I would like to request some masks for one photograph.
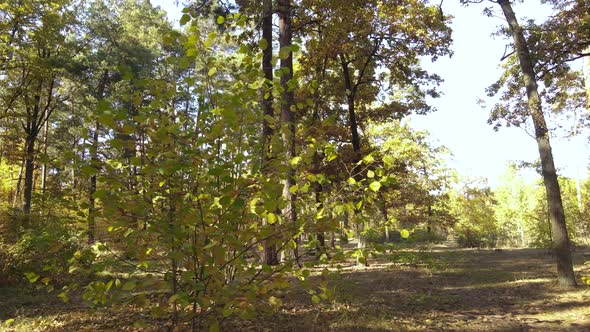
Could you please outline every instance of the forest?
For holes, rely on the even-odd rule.
[[[537,159],[508,162],[497,184],[462,173],[448,164],[453,152],[426,130],[415,129],[407,119],[437,113],[432,101],[444,94],[443,78],[423,64],[453,56],[453,14],[439,0],[197,0],[169,2],[182,13],[179,20],[170,19],[165,10],[147,0],[1,0],[0,5],[0,331],[590,331],[590,167],[576,177],[563,176],[554,160],[551,142],[560,137],[590,137],[590,0],[543,0],[553,10],[544,22],[526,18],[523,6],[542,6],[539,1],[459,0],[462,6],[478,8],[481,22],[491,17],[502,19],[494,37],[506,43],[503,58],[480,66],[501,68],[501,74],[481,93],[482,105],[498,137],[509,127],[524,129],[535,143]],[[537,176],[531,182],[522,173],[531,171]],[[456,130],[461,132],[461,119],[455,119]]]

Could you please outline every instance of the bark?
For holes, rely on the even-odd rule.
[[[96,212],[94,195],[97,188],[97,174],[93,174],[90,179],[90,185],[88,193],[88,200],[89,204],[88,213],[88,244],[94,244],[96,236]],[[98,174],[99,168],[98,150],[99,142],[100,121],[99,123],[98,119],[95,123],[95,128],[92,137],[92,147],[90,150],[91,165],[96,168]],[[109,74],[108,70],[105,70],[99,83],[97,91],[97,96],[98,102],[104,98],[107,81]]]
[[[43,213],[45,207],[46,195],[47,169],[47,162],[43,162],[42,166],[41,175],[41,190],[42,196],[41,207],[41,211],[39,212]],[[48,133],[49,121],[45,121],[45,123],[43,127],[43,152],[46,156],[47,155],[48,145]]]
[[[534,67],[527,44],[520,26],[516,18],[509,0],[500,0],[499,3],[508,22],[524,78],[528,101],[528,106],[533,122],[541,162],[543,179],[546,191],[548,208],[552,228],[553,242],[556,255],[558,280],[558,286],[567,288],[576,286],[565,218],[559,184],[551,148],[549,134],[542,108],[534,71]]]
[[[387,224],[389,220],[387,206],[385,198],[382,194],[383,193],[379,193],[379,196],[382,202],[381,209],[385,224],[385,238],[386,242],[389,242],[390,240],[389,228]]]
[[[351,132],[354,157],[353,158],[353,176],[359,181],[358,167],[357,163],[361,160],[361,155],[360,136],[358,130],[358,124],[356,118],[355,106],[356,88],[359,85],[353,84],[349,64],[341,54],[340,58],[344,77],[345,86],[347,93],[347,100],[349,128]],[[362,234],[365,228],[365,222],[361,222],[358,226],[357,230],[358,238],[357,248],[364,251],[366,247],[366,238]],[[369,264],[365,257],[365,265]],[[361,263],[357,258],[357,264]]]
[[[584,65],[583,69],[585,85],[586,94],[587,100],[586,107],[589,111],[590,109],[590,56],[586,56]],[[586,48],[586,53],[590,53],[590,47]]]
[[[23,199],[23,211],[28,221],[31,209],[32,200],[34,168],[35,150],[36,141],[41,128],[49,118],[54,109],[50,107],[52,104],[55,81],[55,77],[52,77],[48,86],[46,99],[43,107],[41,104],[41,96],[43,92],[44,80],[40,79],[33,99],[34,103],[31,108],[27,108],[27,116],[25,130],[27,135],[25,141],[25,173]],[[43,52],[43,58],[49,58],[50,52]]]
[[[283,197],[287,203],[286,207],[282,210],[285,221],[293,226],[293,234],[297,234],[297,224],[296,195],[289,190],[296,184],[295,177],[295,170],[290,162],[296,155],[296,128],[294,90],[288,86],[293,78],[293,52],[290,50],[287,57],[281,60],[281,68],[282,72],[281,81],[282,90],[281,99],[281,122],[283,126],[281,130],[283,143],[287,149],[285,158],[289,166],[284,182],[283,193]],[[279,9],[278,13],[279,19],[279,44],[281,49],[291,47],[292,41],[291,6],[291,0],[278,0]],[[295,259],[298,260],[298,242],[294,250]]]
[[[351,133],[352,139],[353,150],[355,154],[354,161],[356,164],[360,159],[360,136],[358,130],[358,125],[356,117],[355,106],[356,89],[354,88],[348,62],[341,55],[341,64],[343,72],[346,91],[347,91],[347,100],[348,114],[349,128]]]
[[[12,208],[15,209],[17,205],[18,198],[20,197],[21,193],[21,186],[23,178],[23,173],[25,165],[25,158],[23,157],[19,171],[18,176],[17,183],[13,200]]]
[[[25,170],[23,198],[24,203],[23,207],[23,211],[25,214],[29,214],[31,210],[32,200],[33,176],[34,170],[35,142],[36,138],[34,134],[30,133],[32,134],[28,134],[25,143]]]
[[[317,256],[320,257],[322,253],[326,252],[325,237],[325,233],[321,230],[316,233],[316,238],[318,242],[316,246]],[[321,194],[323,190],[322,186],[318,183],[315,187],[316,215],[323,207],[321,199]],[[322,218],[323,219],[317,220],[323,230],[323,225],[320,224],[326,221]]]
[[[263,135],[262,139],[263,143],[262,160],[262,175],[267,179],[271,179],[270,164],[274,158],[272,148],[272,138],[274,134],[274,130],[272,124],[269,120],[274,118],[272,89],[273,72],[272,59],[272,17],[273,11],[272,0],[263,0],[263,7],[262,30],[262,36],[267,42],[267,47],[263,52],[262,66],[265,77],[267,81],[263,90],[263,96],[262,101],[264,118],[263,119]],[[269,265],[279,265],[279,260],[277,247],[273,238],[266,240],[264,245],[263,262]]]

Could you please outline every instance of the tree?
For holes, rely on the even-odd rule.
[[[526,89],[528,101],[528,110],[533,122],[541,162],[543,178],[547,194],[547,202],[552,225],[553,241],[556,253],[558,280],[558,284],[562,287],[574,287],[576,284],[571,255],[560,190],[551,149],[549,133],[543,112],[532,58],[525,37],[513,11],[509,0],[499,0],[498,2],[504,14],[511,33],[516,53],[518,57],[523,77],[523,83]]]
[[[495,214],[496,204],[491,190],[485,182],[471,180],[466,183],[462,189],[456,191],[451,194],[451,211],[457,221],[454,226],[454,230],[458,243],[465,247],[492,247],[496,245],[498,234],[497,222]]]
[[[500,237],[506,245],[520,245],[522,248],[528,246],[530,241],[533,237],[532,234],[528,234],[531,227],[531,219],[533,218],[535,205],[534,196],[534,187],[528,186],[517,172],[516,165],[512,164],[507,167],[505,172],[501,177],[499,186],[495,189],[494,194],[497,205],[496,214],[500,231]],[[534,220],[533,224],[538,221]]]
[[[420,67],[420,57],[429,57],[433,59],[450,54],[449,46],[451,40],[448,19],[439,10],[423,1],[409,1],[401,3],[393,1],[302,1],[295,29],[304,31],[305,35],[314,37],[307,40],[301,59],[308,82],[315,84],[316,95],[312,97],[317,104],[312,110],[311,119],[328,130],[324,139],[336,143],[342,157],[350,167],[353,178],[359,183],[362,177],[360,164],[363,156],[370,152],[362,137],[363,131],[371,120],[384,121],[400,118],[411,112],[425,113],[431,109],[426,102],[426,96],[436,97],[438,93],[434,87],[441,80],[438,76],[427,72]],[[386,101],[375,105],[380,94],[387,96]],[[358,222],[358,234],[363,234],[364,222]],[[360,235],[359,248],[365,248],[365,239]],[[341,178],[346,181],[348,176]]]
[[[8,7],[15,12],[6,15],[12,20],[12,28],[9,33],[9,39],[3,60],[3,74],[2,79],[7,87],[3,92],[1,109],[12,117],[21,119],[25,137],[23,150],[24,170],[23,211],[28,218],[32,208],[33,180],[35,167],[36,145],[42,129],[50,119],[51,115],[71,97],[73,85],[68,85],[68,73],[76,70],[76,64],[71,60],[76,53],[75,38],[71,39],[76,13],[76,3],[65,0],[48,3],[41,1],[34,1],[22,7],[16,5]]]
[[[286,222],[293,226],[295,233],[297,224],[296,197],[293,189],[296,184],[295,174],[296,140],[296,124],[295,115],[296,109],[294,91],[296,82],[294,78],[292,34],[292,24],[291,20],[292,10],[291,0],[278,0],[279,32],[279,56],[281,59],[281,101],[281,131],[283,143],[286,151],[285,156],[288,168],[284,182],[283,193],[283,197],[287,203],[283,211],[283,216]],[[298,260],[298,253],[295,249],[295,259]]]

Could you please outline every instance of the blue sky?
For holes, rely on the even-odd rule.
[[[453,21],[454,57],[450,58],[443,58],[434,63],[428,61],[423,64],[427,69],[440,75],[445,81],[440,88],[445,94],[440,98],[430,101],[439,111],[425,116],[413,116],[409,121],[414,128],[428,130],[436,143],[447,146],[453,154],[448,164],[464,175],[474,177],[485,177],[492,186],[498,183],[499,176],[503,173],[508,162],[513,161],[535,161],[538,157],[537,147],[534,139],[519,128],[501,128],[497,133],[487,124],[488,112],[477,104],[477,98],[485,98],[485,88],[495,81],[501,74],[500,63],[507,41],[490,35],[504,22],[499,11],[496,17],[485,17],[482,13],[484,6],[498,6],[490,2],[466,7],[461,6],[457,0],[448,0],[443,3],[443,11],[455,17]],[[585,178],[590,152],[586,135],[582,135],[574,140],[554,139],[552,143],[556,164],[562,174],[573,178],[578,173]],[[528,0],[523,4],[516,4],[515,11],[520,20],[524,12],[528,18],[542,20],[552,13],[551,8],[541,5],[539,1]],[[174,5],[174,0],[152,0],[153,5],[158,5],[167,11],[171,20],[179,21],[181,6]],[[537,175],[531,171],[522,173],[528,181],[536,179]]]
[[[428,130],[439,143],[448,147],[455,154],[449,164],[463,174],[473,176],[487,177],[491,185],[496,184],[499,176],[504,172],[506,165],[509,161],[535,161],[538,157],[536,141],[521,128],[502,128],[496,132],[487,122],[488,112],[477,104],[477,98],[484,98],[490,106],[494,102],[485,96],[485,88],[495,81],[501,75],[500,60],[505,51],[506,39],[490,36],[504,21],[499,10],[496,17],[485,17],[482,13],[484,6],[497,6],[491,2],[467,7],[460,6],[458,1],[446,1],[443,5],[444,12],[455,16],[453,21],[454,57],[441,59],[435,63],[424,63],[425,67],[441,75],[445,80],[441,88],[444,93],[442,97],[432,101],[439,112],[420,117],[414,117],[411,122],[414,127]],[[562,174],[573,178],[579,172],[585,178],[589,153],[586,135],[582,135],[574,140],[556,139],[552,141],[556,164]],[[515,5],[515,13],[524,21],[519,14],[526,13],[528,18],[542,20],[552,13],[551,7],[541,5],[537,0]],[[532,171],[522,173],[527,180],[533,180],[538,176]]]

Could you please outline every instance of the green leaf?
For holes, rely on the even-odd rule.
[[[58,294],[58,298],[61,298],[63,302],[69,302],[69,298],[68,293],[69,292],[65,291]]]
[[[34,272],[27,272],[29,273],[25,273],[25,276],[30,283],[35,283],[40,277],[39,275]]]
[[[208,74],[209,77],[213,76],[217,71],[217,68],[215,67],[213,67],[209,69]]]
[[[284,47],[279,50],[279,58],[283,60],[287,59],[291,54],[291,50],[290,47]]]
[[[374,163],[374,159],[372,155],[370,154],[366,156],[363,159],[364,162],[368,164],[372,163],[373,161]]]
[[[375,176],[375,172],[371,170],[370,169],[367,173],[367,177],[370,178],[374,178]]]
[[[389,155],[385,155],[382,159],[385,167],[386,169],[390,169],[394,165],[395,161],[395,158]]]
[[[191,57],[193,57],[197,55],[197,50],[195,48],[191,48],[186,51],[186,56]]]
[[[220,25],[224,23],[225,21],[225,17],[223,16],[218,16],[216,20],[217,24]]]
[[[277,220],[277,216],[273,213],[268,213],[266,218],[268,223],[270,224],[274,224]]]
[[[291,166],[295,166],[298,165],[301,160],[301,157],[297,156],[293,158],[290,161]]]
[[[11,318],[4,321],[5,326],[6,325],[9,326],[14,323],[15,319],[13,318]]]
[[[379,191],[381,187],[381,183],[377,181],[373,181],[369,186],[371,190],[373,190],[375,192]]]
[[[267,40],[263,38],[262,37],[259,41],[258,45],[261,50],[265,50],[269,47],[267,46],[269,45]]]
[[[402,229],[400,232],[400,236],[405,239],[409,238],[410,234],[410,232],[406,229]]]
[[[180,17],[180,22],[179,22],[181,26],[185,25],[187,23],[191,20],[191,16],[187,14],[183,14],[181,18]]]
[[[129,281],[125,282],[123,285],[122,290],[126,291],[130,291],[136,288],[136,282],[132,280]]]
[[[347,182],[349,185],[353,185],[357,183],[355,179],[351,177],[349,177],[347,181]]]
[[[186,57],[181,57],[178,64],[181,69],[187,69],[190,63],[188,58]]]
[[[311,299],[314,304],[318,304],[320,303],[320,299],[317,295],[313,295]]]

